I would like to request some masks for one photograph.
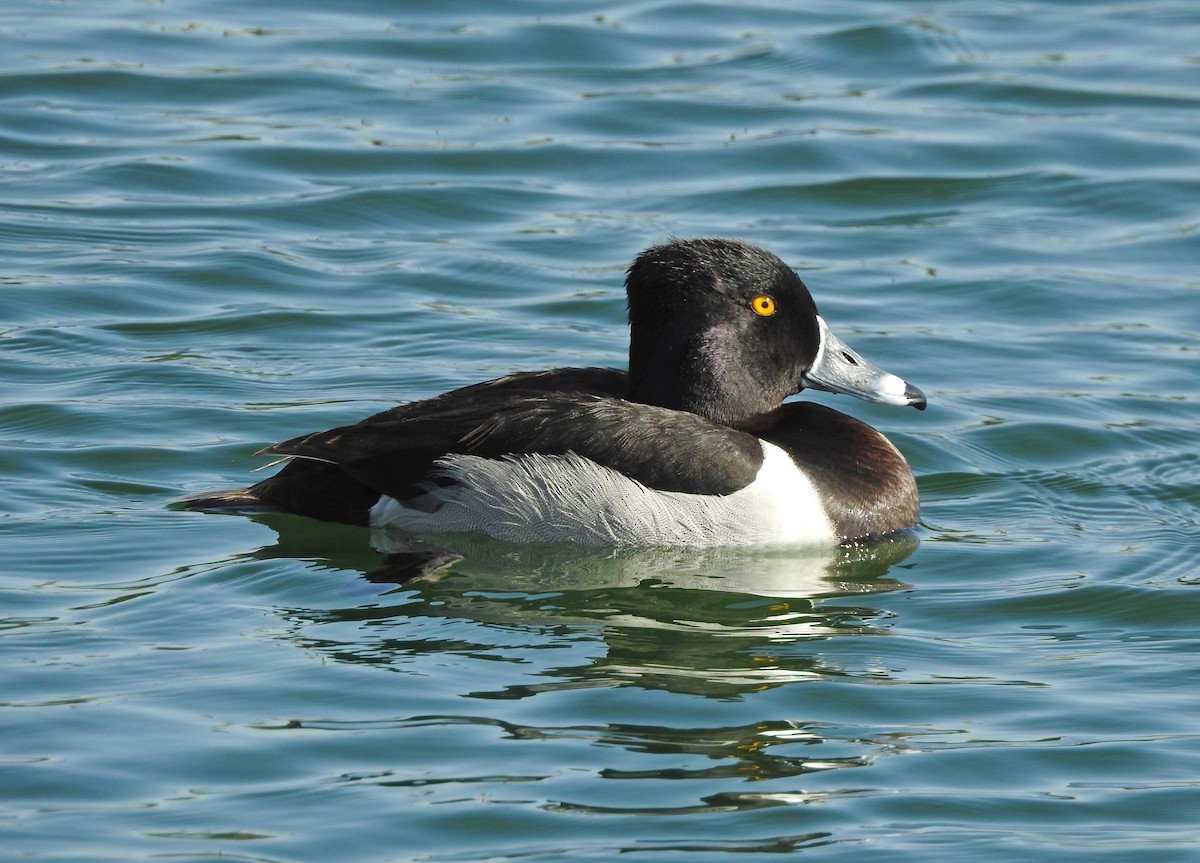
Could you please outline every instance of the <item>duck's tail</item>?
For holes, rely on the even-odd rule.
[[[282,512],[282,508],[263,500],[256,495],[253,488],[236,488],[207,491],[188,496],[177,501],[177,505],[187,510],[209,512],[250,514],[269,512]]]
[[[361,525],[368,525],[370,508],[379,500],[380,493],[352,478],[335,464],[305,459],[292,459],[276,474],[248,488],[218,490],[199,493],[182,499],[177,505],[189,510],[212,512],[249,514],[278,512],[291,513],[327,521]]]

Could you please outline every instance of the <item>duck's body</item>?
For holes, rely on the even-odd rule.
[[[728,240],[695,240],[658,246],[640,255],[627,278],[631,326],[630,372],[588,367],[515,374],[388,410],[353,425],[288,440],[262,452],[290,459],[281,472],[247,489],[198,495],[187,502],[194,509],[290,512],[326,520],[428,533],[471,531],[513,541],[571,541],[605,545],[723,545],[836,543],[912,528],[919,514],[915,481],[905,459],[880,433],[851,417],[813,403],[781,403],[806,385],[896,404],[925,405],[921,392],[864,362],[829,333],[801,281],[778,258],[756,247]]]

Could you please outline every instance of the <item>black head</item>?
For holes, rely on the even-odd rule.
[[[744,242],[721,239],[696,239],[671,242],[648,249],[636,258],[626,277],[631,332],[630,355],[630,398],[636,401],[689,411],[724,425],[746,428],[758,426],[787,398],[807,385],[892,403],[924,406],[924,396],[899,379],[873,368],[836,339],[823,324],[807,288],[793,270],[772,253]],[[854,375],[849,377],[843,366],[853,367]]]

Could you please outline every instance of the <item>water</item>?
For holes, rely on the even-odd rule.
[[[0,832],[11,859],[242,861],[714,860],[766,851],[824,861],[1193,861],[1200,855],[1198,443],[1200,16],[1190,3],[670,3],[239,3],[10,0],[0,12],[0,535],[4,550],[0,591]],[[856,349],[929,393],[926,414],[815,395],[882,428],[911,459],[924,495],[921,543],[842,560],[801,552],[597,552],[470,541],[450,575],[400,588],[370,580],[383,559],[366,531],[284,518],[261,522],[171,510],[181,494],[251,481],[259,446],[514,369],[624,362],[622,270],[641,248],[670,236],[739,236],[773,249],[801,271],[827,319]]]

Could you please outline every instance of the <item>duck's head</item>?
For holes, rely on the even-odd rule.
[[[806,287],[794,271],[773,253],[743,242],[721,239],[671,241],[644,251],[630,267],[626,281],[631,332],[630,355],[630,398],[636,401],[689,411],[724,425],[751,429],[765,424],[784,399],[806,388],[849,394],[870,401],[924,409],[927,400],[921,391],[898,377],[874,367],[837,338],[821,318]]]

